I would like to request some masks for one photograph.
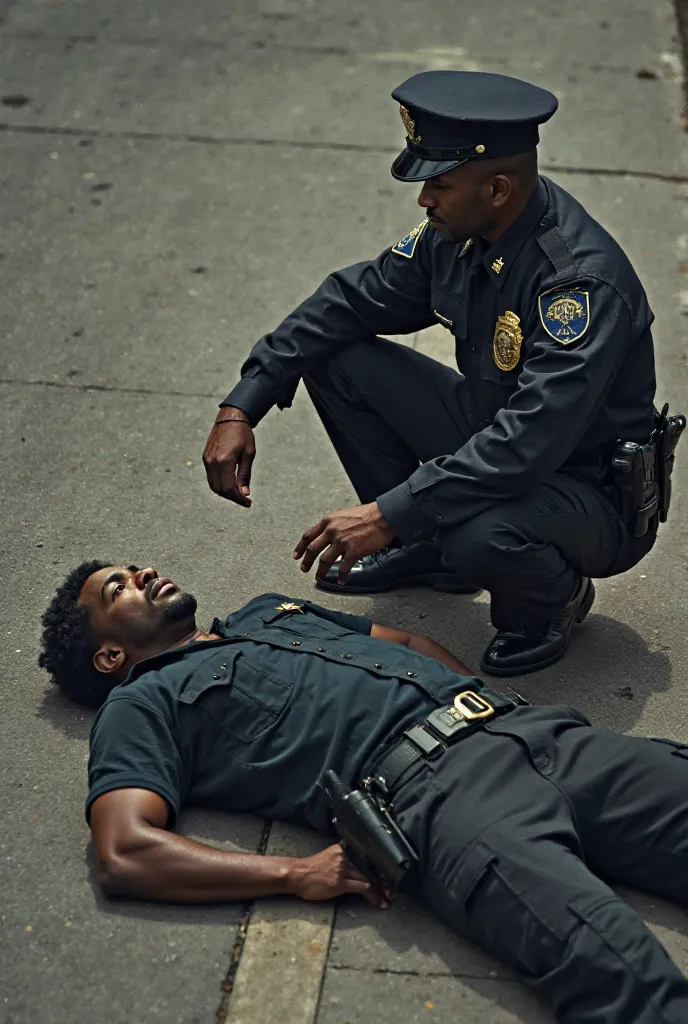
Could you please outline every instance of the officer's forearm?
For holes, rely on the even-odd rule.
[[[474,675],[466,665],[445,648],[427,636],[411,632],[408,647],[418,653],[434,659],[460,675],[470,676]]]
[[[127,842],[126,846],[99,865],[99,877],[102,888],[109,895],[164,901],[194,903],[238,900],[289,893],[293,858],[269,856],[222,851],[162,829],[145,828]]]

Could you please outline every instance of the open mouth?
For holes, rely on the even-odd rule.
[[[176,591],[177,589],[176,585],[168,578],[163,577],[155,580],[152,585],[149,594],[150,600],[154,601],[161,597],[168,595]]]

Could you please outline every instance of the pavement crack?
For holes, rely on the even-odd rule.
[[[227,971],[221,984],[222,994],[216,1014],[217,1024],[225,1024],[237,973],[246,939],[254,906],[256,901],[250,900],[244,904],[241,917],[235,936]],[[272,821],[264,821],[262,830],[257,849],[257,855],[265,855],[272,825]]]
[[[0,377],[0,385],[13,385],[29,387],[47,387],[69,389],[85,393],[96,392],[134,394],[168,397],[197,398],[216,398],[218,394],[206,392],[194,392],[137,387],[133,387],[87,383],[77,383],[62,381],[35,379],[25,379]]]
[[[0,132],[35,135],[64,136],[163,142],[184,142],[220,146],[246,146],[312,150],[317,151],[379,153],[398,154],[398,146],[332,141],[295,140],[269,138],[231,137],[187,133],[77,127],[68,126],[20,125],[0,121]],[[540,169],[547,172],[612,177],[625,177],[679,184],[688,182],[688,173],[674,173],[658,171],[645,171],[626,168],[608,168],[568,166],[541,164]]]
[[[411,969],[399,969],[384,967],[376,967],[370,968],[347,965],[328,964],[328,969],[335,971],[381,975],[399,976],[403,977],[473,979],[477,980],[496,981],[517,985],[521,984],[520,980],[497,975],[496,972],[484,973],[460,971],[446,971]]]

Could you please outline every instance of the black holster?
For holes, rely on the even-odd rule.
[[[686,417],[680,414],[668,416],[668,402],[655,417],[655,428],[653,432],[652,439],[656,452],[656,470],[658,489],[659,511],[659,518],[662,523],[667,521],[671,498],[671,479],[675,458],[675,450],[681,435],[686,426]]]
[[[334,826],[351,861],[361,871],[378,887],[383,885],[395,893],[404,877],[417,860],[417,855],[391,816],[386,804],[367,791],[349,789],[333,770],[327,770],[323,778],[323,786],[333,813]]]
[[[620,497],[621,515],[629,531],[636,537],[641,537],[646,534],[653,518],[659,513],[659,496],[656,475],[656,454],[654,445],[641,445],[635,442],[620,442],[613,451],[612,468],[615,484]]]

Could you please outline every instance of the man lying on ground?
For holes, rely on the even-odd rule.
[[[517,971],[566,1024],[684,1024],[688,1017],[688,982],[635,912],[600,879],[600,875],[688,904],[688,748],[676,743],[624,736],[592,727],[583,714],[567,706],[538,707],[522,704],[518,696],[483,686],[462,663],[430,639],[276,594],[264,594],[203,632],[195,625],[196,599],[153,570],[88,561],[71,573],[44,614],[42,664],[67,696],[100,706],[92,731],[86,813],[94,841],[101,884],[108,894],[181,902],[233,900],[288,893],[313,901],[358,892],[377,906],[386,907],[391,894],[356,869],[338,844],[303,859],[219,851],[171,832],[180,810],[187,803],[299,822],[330,833],[332,819],[321,783],[326,770],[333,769],[346,785],[384,796],[419,861],[403,882],[457,932],[481,943]]]

